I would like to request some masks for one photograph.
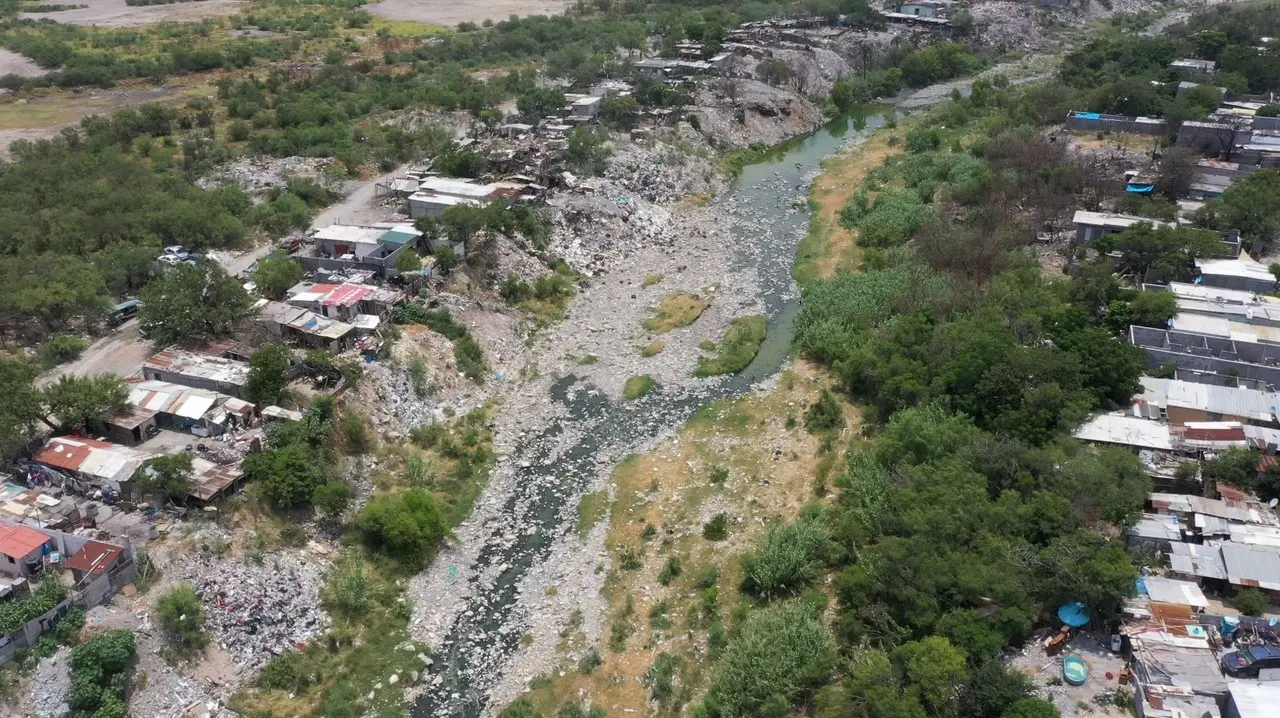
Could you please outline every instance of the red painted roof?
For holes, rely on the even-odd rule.
[[[1275,455],[1263,455],[1258,462],[1256,469],[1259,472],[1263,472],[1268,468],[1280,464],[1280,458]]]
[[[115,562],[123,552],[122,548],[101,542],[90,540],[67,560],[65,565],[68,568],[87,573],[100,574]]]
[[[374,289],[368,286],[347,283],[340,286],[326,295],[321,302],[323,306],[351,306],[373,293]]]
[[[110,449],[116,445],[88,438],[76,437],[54,437],[33,457],[35,461],[46,465],[70,471],[77,471],[89,454],[91,448]]]
[[[0,524],[0,554],[16,559],[22,559],[51,540],[47,535],[26,526],[6,524]]]
[[[1192,428],[1188,427],[1185,432],[1185,438],[1193,440],[1220,441],[1244,441],[1246,437],[1242,427],[1240,426],[1216,428]]]

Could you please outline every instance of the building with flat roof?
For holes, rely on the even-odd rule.
[[[1120,231],[1144,223],[1156,226],[1176,227],[1176,224],[1148,218],[1120,214],[1095,212],[1079,210],[1073,215],[1073,222],[1076,227],[1076,244],[1080,246],[1088,246],[1098,239],[1111,233]]]
[[[396,261],[402,253],[415,251],[423,234],[407,223],[378,223],[370,225],[351,225],[335,224],[316,231],[311,238],[313,245],[304,252],[292,256],[309,272],[336,272],[365,271],[381,277],[392,278],[399,276]]]
[[[245,362],[227,357],[174,347],[170,347],[150,357],[142,366],[142,375],[145,380],[166,382],[220,393],[243,399],[243,389],[248,377],[249,365]]]
[[[1260,382],[1270,388],[1280,386],[1280,345],[1249,341],[1241,339],[1187,332],[1135,326],[1129,328],[1129,342],[1147,352],[1147,365],[1153,369],[1173,363],[1180,371],[1242,378]]]
[[[1135,397],[1136,403],[1155,410],[1145,414],[1150,418],[1165,419],[1174,426],[1185,426],[1192,423],[1226,421],[1280,428],[1276,413],[1280,403],[1280,393],[1262,391],[1250,388],[1221,386],[1178,380],[1144,376],[1140,378],[1142,393]]]
[[[1208,286],[1262,293],[1268,293],[1275,290],[1276,280],[1267,267],[1244,254],[1233,259],[1217,259],[1201,258],[1194,261],[1200,274],[1201,282]]]

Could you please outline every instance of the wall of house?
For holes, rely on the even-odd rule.
[[[1163,135],[1167,131],[1164,122],[1137,122],[1136,118],[1129,118],[1120,116],[1102,115],[1096,118],[1070,114],[1067,119],[1065,125],[1068,130],[1094,132],[1103,131],[1151,135]]]
[[[192,376],[166,370],[147,367],[143,371],[144,379],[168,382],[184,386],[209,390],[243,399],[243,386],[218,381],[201,377]]]

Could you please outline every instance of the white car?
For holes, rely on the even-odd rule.
[[[180,245],[174,245],[163,248],[162,255],[167,256],[185,255],[186,251],[184,247]]]
[[[183,262],[185,258],[185,255],[164,254],[158,257],[158,261],[169,266],[175,266]]]

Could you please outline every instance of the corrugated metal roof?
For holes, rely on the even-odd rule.
[[[1178,573],[1216,579],[1227,579],[1227,573],[1220,549],[1215,544],[1193,544],[1182,542],[1176,542],[1171,545],[1171,550],[1168,556],[1171,569]]]
[[[1149,449],[1173,450],[1173,446],[1171,434],[1167,425],[1141,418],[1114,414],[1105,414],[1095,417],[1077,429],[1075,437],[1085,441],[1116,444]]]
[[[1208,601],[1198,585],[1191,582],[1178,580],[1155,576],[1150,576],[1143,579],[1147,594],[1153,601],[1164,603],[1184,605],[1196,607],[1208,607]]]
[[[26,526],[10,524],[0,524],[0,555],[4,555],[17,560],[21,560],[50,541],[50,537],[41,532]]]
[[[90,540],[70,557],[65,564],[67,568],[96,575],[101,574],[118,559],[123,552],[121,547],[97,541]]]
[[[1220,546],[1229,581],[1236,585],[1265,588],[1271,590],[1280,590],[1280,548],[1225,542]]]

